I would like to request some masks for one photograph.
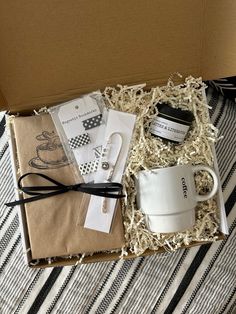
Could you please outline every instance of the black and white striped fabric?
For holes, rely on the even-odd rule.
[[[232,77],[223,78],[216,80],[208,81],[208,84],[224,95],[226,97],[230,99],[235,102],[236,102],[236,76],[234,76]]]
[[[146,313],[183,314],[187,313],[202,314],[214,314],[233,313],[236,308],[236,223],[235,201],[236,193],[235,187],[236,175],[235,169],[236,157],[236,132],[235,128],[236,114],[236,107],[234,103],[227,100],[211,89],[208,89],[208,104],[213,107],[211,111],[212,120],[224,135],[224,139],[216,145],[218,157],[228,222],[230,227],[230,235],[223,241],[219,241],[215,243],[178,251],[172,254],[167,253],[148,257],[141,257],[134,260],[119,261],[60,268],[51,268],[43,270],[30,269],[24,264],[18,218],[15,208],[8,208],[3,205],[4,202],[14,200],[14,193],[7,136],[4,130],[5,121],[2,113],[1,117],[1,140],[0,144],[1,160],[1,215],[0,228],[1,232],[0,245],[1,258],[0,263],[0,313],[4,314],[19,313],[64,313],[68,314],[105,313],[121,313],[125,314],[134,313]]]

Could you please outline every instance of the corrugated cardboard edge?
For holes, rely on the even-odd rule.
[[[24,206],[18,206],[18,211],[22,240],[23,250],[25,253],[25,261],[27,265],[33,268],[39,268],[54,267],[76,265],[92,263],[101,262],[105,262],[114,261],[120,259],[120,253],[95,253],[91,256],[85,256],[81,262],[79,257],[65,258],[61,258],[57,261],[52,261],[49,265],[49,263],[45,261],[41,261],[36,265],[30,265],[31,257],[31,253],[26,251],[30,247],[27,229]],[[217,195],[217,204],[220,211],[220,231],[222,231],[217,234],[218,240],[223,240],[228,233],[228,227],[226,218],[225,209],[222,190],[220,186]],[[16,148],[14,140],[14,131],[12,127],[11,123],[8,123],[9,127],[9,133],[10,137],[9,142],[14,181],[15,187],[17,187],[17,180],[16,155]],[[138,256],[129,252],[127,256],[121,258],[125,260],[128,259],[132,259],[143,256],[148,256],[163,253],[167,251],[163,248],[161,248],[157,251],[147,250],[142,254]],[[190,248],[195,246],[199,246],[203,244],[209,244],[213,242],[209,241],[200,241],[198,242],[194,242],[189,245],[182,246],[180,249],[185,248]],[[219,172],[215,149],[213,144],[212,148],[214,157],[214,167],[219,179]],[[203,96],[207,104],[206,94],[203,89]],[[18,199],[20,196],[16,188],[16,198]]]
[[[217,194],[217,204],[220,210],[220,229],[223,234],[228,235],[229,233],[229,229],[226,216],[225,206],[223,196],[222,188],[220,188]],[[219,182],[221,182],[219,172],[216,153],[214,144],[213,146],[212,144],[212,149],[214,157],[214,169],[217,175]]]

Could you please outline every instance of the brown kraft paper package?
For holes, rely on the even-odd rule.
[[[36,259],[57,256],[61,256],[121,248],[124,244],[124,234],[120,206],[117,206],[110,233],[108,234],[83,228],[81,222],[84,219],[88,205],[89,195],[78,192],[68,192],[63,194],[24,204],[25,209],[31,249],[32,259]],[[66,185],[76,184],[73,172],[73,167],[68,163],[58,137],[53,123],[49,114],[31,116],[14,118],[13,121],[20,175],[31,172],[44,174]],[[50,183],[35,175],[26,177],[23,181],[23,186],[35,186],[50,185]]]

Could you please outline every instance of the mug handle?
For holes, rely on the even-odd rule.
[[[193,173],[194,173],[198,171],[204,170],[208,172],[209,172],[213,179],[213,186],[212,191],[205,195],[201,195],[197,194],[196,196],[196,200],[200,202],[201,201],[205,201],[213,197],[216,193],[218,189],[219,183],[218,177],[217,176],[214,170],[208,166],[202,165],[201,165],[192,166],[192,168]]]

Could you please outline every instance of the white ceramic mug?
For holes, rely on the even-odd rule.
[[[148,171],[144,170],[139,172],[136,182],[137,194],[137,204],[138,206],[146,216],[147,221],[147,225],[150,231],[163,233],[178,232],[192,227],[195,222],[195,208],[198,202],[207,200],[213,197],[217,191],[218,187],[218,179],[216,174],[210,167],[203,165],[181,165],[165,168],[156,169]],[[213,177],[213,188],[207,195],[197,195],[194,178],[194,173],[202,170],[207,171]]]

